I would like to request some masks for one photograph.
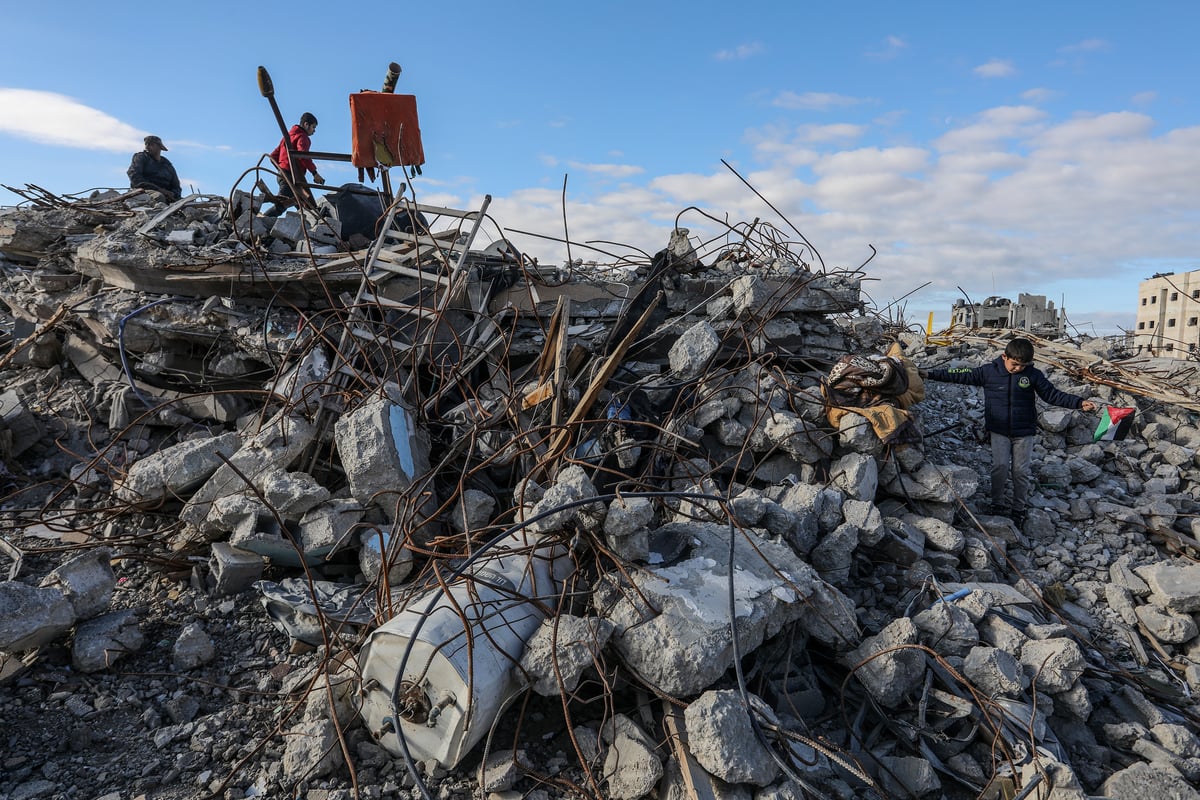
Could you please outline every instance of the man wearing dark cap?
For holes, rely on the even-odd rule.
[[[144,138],[145,150],[134,154],[129,168],[127,172],[131,188],[142,188],[159,192],[169,203],[181,198],[181,185],[175,169],[169,160],[161,155],[167,150],[159,136],[149,135]]]

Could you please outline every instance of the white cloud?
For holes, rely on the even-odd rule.
[[[41,143],[92,150],[130,152],[142,149],[144,132],[105,113],[64,95],[50,92],[22,89],[0,88],[0,132]]]
[[[1131,98],[1131,102],[1136,106],[1143,107],[1153,104],[1158,98],[1158,93],[1155,91],[1144,91],[1136,94]]]
[[[775,106],[795,110],[813,110],[824,111],[839,107],[853,106],[863,103],[862,99],[831,93],[809,92],[801,94],[789,91],[783,91],[771,103]]]
[[[1065,46],[1059,48],[1058,52],[1066,54],[1078,54],[1092,52],[1105,51],[1109,49],[1109,45],[1107,41],[1100,39],[1089,39]]]
[[[819,125],[810,125],[800,126],[797,130],[797,141],[813,143],[839,141],[851,141],[861,138],[866,129],[861,125],[842,123],[841,124]]]
[[[867,51],[866,55],[871,58],[882,60],[889,60],[895,58],[908,47],[908,43],[901,36],[890,35],[884,38],[881,48]]]
[[[568,162],[571,167],[588,173],[600,175],[611,178],[626,178],[641,174],[645,171],[642,167],[632,165]]]
[[[1017,72],[1015,67],[1010,61],[999,59],[993,59],[985,63],[974,68],[973,72],[979,77],[988,78],[1001,78],[1013,76]]]
[[[935,146],[940,150],[948,152],[994,147],[997,142],[1030,136],[1040,130],[1041,123],[1049,116],[1040,109],[1030,106],[1005,106],[986,110],[970,122],[945,134],[935,141]]]
[[[567,217],[573,243],[597,238],[630,243],[651,253],[664,246],[679,210],[695,206],[733,225],[759,219],[799,246],[799,238],[768,204],[773,205],[815,246],[827,268],[857,268],[877,248],[864,287],[880,307],[929,281],[931,285],[903,304],[922,321],[930,309],[944,321],[960,286],[977,299],[991,295],[1046,294],[1067,307],[1073,321],[1094,323],[1098,333],[1111,333],[1132,322],[1137,283],[1156,259],[1191,260],[1200,249],[1200,199],[1193,189],[1200,170],[1200,126],[1159,133],[1153,118],[1127,111],[1058,119],[1031,105],[988,108],[925,146],[844,147],[873,133],[851,124],[765,128],[746,131],[753,158],[732,164],[753,189],[728,170],[658,176],[641,187],[588,197],[568,195]],[[562,231],[561,189],[554,187],[508,197],[505,219],[518,219],[527,230]],[[700,213],[685,211],[679,221],[700,241],[725,242],[726,228]],[[529,249],[540,255],[555,251],[541,241]],[[1129,287],[1128,313],[1123,308],[1120,285]]]
[[[1045,103],[1057,98],[1060,94],[1058,91],[1045,88],[1032,88],[1021,93],[1020,97],[1024,100],[1031,103]]]
[[[730,61],[747,59],[761,54],[766,51],[765,45],[760,42],[754,42],[739,45],[732,49],[721,50],[714,54],[714,58],[719,61]]]

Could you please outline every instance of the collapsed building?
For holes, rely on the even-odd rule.
[[[964,300],[957,300],[951,310],[951,325],[968,328],[988,328],[1005,330],[1009,329],[1025,331],[1031,334],[1053,339],[1063,335],[1066,321],[1066,309],[1056,308],[1053,301],[1048,301],[1046,296],[1020,293],[1015,303],[1008,298],[999,296],[989,297],[981,303],[974,303]]]
[[[926,399],[915,365],[964,364],[997,339],[928,339],[881,326],[860,297],[861,271],[817,267],[811,249],[762,224],[729,226],[713,248],[677,227],[656,255],[585,271],[541,266],[498,232],[479,247],[488,207],[457,211],[345,188],[352,200],[375,196],[369,235],[348,229],[335,203],[267,220],[254,193],[188,197],[168,206],[139,190],[66,198],[25,187],[27,204],[0,214],[8,352],[3,358],[4,550],[12,564],[0,589],[0,678],[12,746],[0,797],[45,797],[80,780],[121,797],[257,796],[734,797],[1195,797],[1200,768],[1194,693],[1200,686],[1196,382],[1108,362],[1100,352],[1039,342],[1050,375],[1073,391],[1140,408],[1136,441],[1095,443],[1094,421],[1058,408],[1043,414],[1038,501],[1025,528],[976,510],[981,474],[969,428],[981,417],[978,398],[938,386]],[[47,772],[25,712],[47,710],[93,723],[110,713],[137,732],[71,734],[78,753],[111,752],[112,738],[147,737],[157,749],[134,774],[109,765],[103,779],[64,763]],[[126,683],[140,674],[166,675],[140,691]],[[256,626],[249,653],[231,644]]]

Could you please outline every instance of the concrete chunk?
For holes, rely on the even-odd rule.
[[[747,708],[739,692],[732,690],[705,691],[685,709],[684,718],[690,752],[709,773],[729,783],[748,783],[758,786],[770,785],[779,774],[779,768],[769,752],[759,741],[755,734],[750,716],[753,712],[769,724],[779,724],[776,716],[767,704],[754,695],[746,695],[752,709]]]
[[[1144,580],[1156,597],[1168,610],[1188,614],[1200,612],[1200,564],[1190,564],[1178,566],[1166,561],[1162,561],[1138,568],[1134,572]]]
[[[1174,800],[1200,800],[1200,792],[1176,771],[1167,766],[1138,761],[1130,766],[1111,775],[1104,782],[1101,788],[1101,795],[1113,798],[1158,798]]]
[[[247,589],[260,579],[264,569],[263,557],[256,553],[238,548],[224,542],[216,542],[212,546],[210,553],[209,568],[215,580],[214,595],[230,595],[237,594]]]
[[[72,651],[72,665],[80,672],[91,673],[106,669],[118,660],[141,649],[144,640],[135,611],[122,610],[99,616],[80,624],[75,633]]]
[[[684,380],[695,378],[703,372],[709,361],[716,353],[720,346],[720,339],[716,332],[707,321],[700,321],[685,331],[670,348],[669,359],[672,372]]]
[[[107,609],[111,600],[116,581],[111,565],[111,550],[105,546],[89,550],[62,564],[43,579],[41,587],[58,587],[71,604],[77,619],[87,619],[93,617]]]
[[[656,751],[653,740],[632,720],[623,714],[616,714],[612,721],[603,727],[602,736],[608,747],[603,768],[608,790],[606,796],[616,800],[637,800],[644,797],[652,791],[664,774],[662,762]]]
[[[207,536],[219,533],[221,529],[207,521],[215,500],[246,490],[245,479],[253,480],[269,469],[286,469],[311,443],[316,433],[312,423],[300,416],[281,414],[271,420],[230,458],[231,465],[223,465],[193,494],[180,513],[180,518],[194,530]]]
[[[612,623],[596,617],[579,617],[562,613],[555,619],[546,619],[527,643],[521,658],[521,668],[533,678],[533,688],[539,695],[552,696],[573,692],[577,687],[581,676],[587,668],[592,666],[614,631]]]
[[[200,623],[194,622],[183,627],[172,648],[172,665],[176,671],[185,672],[212,661],[216,654],[213,642],[211,638]]]
[[[41,646],[57,639],[75,624],[76,616],[72,605],[60,587],[35,588],[17,581],[0,581],[0,652],[17,652]]]
[[[8,390],[0,394],[0,431],[7,431],[9,438],[7,448],[2,454],[8,457],[17,457],[44,438],[45,430],[39,419],[27,409],[23,401],[15,391]]]
[[[913,474],[895,471],[882,481],[884,489],[893,496],[944,503],[956,502],[958,498],[974,496],[979,484],[979,473],[972,468],[925,463]]]
[[[411,413],[401,405],[386,398],[377,398],[340,417],[335,426],[336,445],[354,498],[365,505],[376,505],[391,521],[411,515],[410,500],[415,500],[417,508],[429,509],[433,498],[419,499],[409,498],[414,482],[429,471],[429,442],[427,432],[418,428]],[[424,541],[435,533],[426,524],[418,533],[417,539]]]
[[[843,660],[847,667],[855,668],[858,679],[877,701],[889,708],[897,708],[908,695],[919,687],[925,672],[925,654],[923,650],[903,646],[918,644],[919,632],[912,619],[901,617],[888,624],[880,633],[863,641],[862,645],[849,653]]]
[[[1036,689],[1052,693],[1066,691],[1079,679],[1086,665],[1082,652],[1075,640],[1064,638],[1052,638],[1041,640],[1028,640],[1021,649],[1020,658],[1026,673],[1035,683]]]
[[[152,504],[185,498],[223,465],[222,456],[229,459],[242,445],[241,437],[235,431],[218,436],[187,440],[134,462],[123,480],[116,487],[117,496],[128,503]]]
[[[636,583],[636,592],[626,585],[624,576],[615,572],[604,576],[597,586],[592,600],[598,612],[617,626],[612,645],[631,667],[670,695],[693,695],[708,687],[731,666],[733,657],[728,596],[728,527],[720,524],[674,523],[655,532],[678,531],[692,545],[689,553],[669,566],[627,571]],[[823,641],[857,641],[852,602],[819,578],[813,569],[787,547],[748,534],[756,549],[744,542],[735,548],[734,571],[735,605],[733,611],[743,652],[752,650],[791,621],[798,621]]]

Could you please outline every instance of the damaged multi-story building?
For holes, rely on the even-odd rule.
[[[1200,269],[1177,274],[1173,272],[1156,273],[1139,284],[1134,344],[1156,355],[1171,358],[1195,359],[1200,349]]]
[[[951,309],[952,325],[968,328],[1001,329],[1019,330],[1048,338],[1055,338],[1063,334],[1066,320],[1065,308],[1056,308],[1053,301],[1048,301],[1046,296],[1020,293],[1015,303],[1008,298],[1000,296],[992,296],[980,303],[972,303],[959,299]]]

